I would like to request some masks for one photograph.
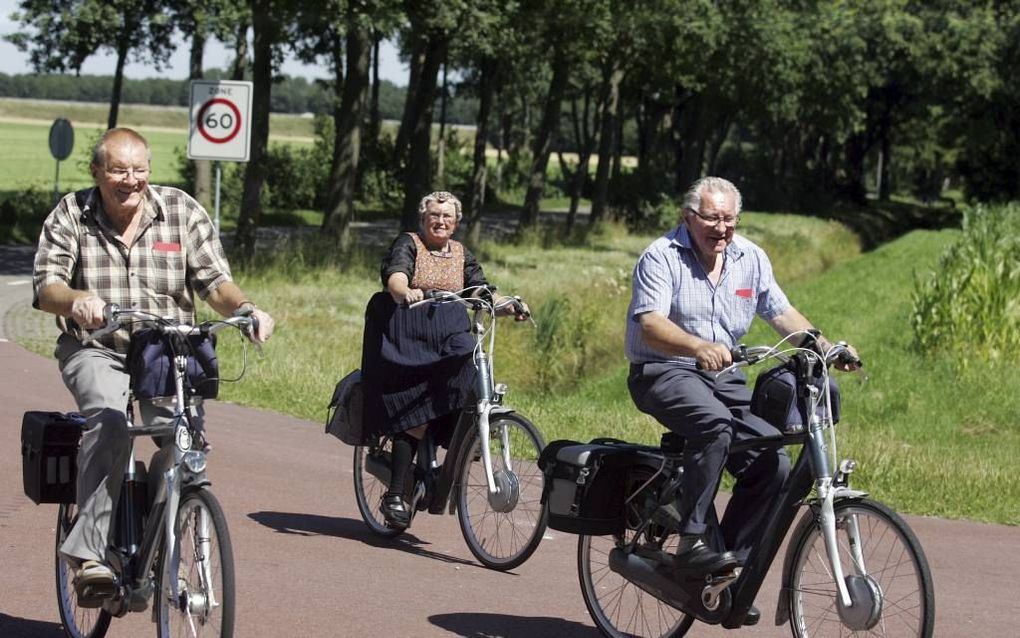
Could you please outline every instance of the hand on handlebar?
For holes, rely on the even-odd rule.
[[[104,310],[107,304],[99,297],[92,294],[76,298],[72,303],[71,310],[71,317],[79,326],[89,329],[96,329],[101,327],[105,324],[107,319],[104,315]]]
[[[839,370],[847,372],[853,372],[863,367],[863,363],[860,359],[856,350],[850,345],[843,342],[838,342],[835,346],[822,335],[818,335],[816,339],[819,347],[823,353],[827,354],[835,348],[841,348],[833,365]]]
[[[421,301],[425,299],[425,293],[423,290],[415,288],[408,288],[402,299],[403,305],[408,306]]]
[[[707,341],[698,347],[694,354],[697,364],[698,369],[713,371],[718,371],[723,369],[730,365],[733,361],[732,355],[729,349],[721,344]]]

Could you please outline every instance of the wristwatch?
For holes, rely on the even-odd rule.
[[[248,300],[243,300],[237,307],[233,312],[233,316],[242,316],[251,314],[257,307],[254,303]]]

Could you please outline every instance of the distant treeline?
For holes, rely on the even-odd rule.
[[[7,97],[109,103],[113,88],[113,76],[58,74],[0,74],[0,97]],[[284,76],[274,84],[271,99],[273,113],[309,113],[323,115],[332,114],[332,87],[324,80],[308,80],[302,77]],[[168,106],[188,106],[190,81],[157,78],[135,79],[125,78],[121,100],[126,103]],[[379,88],[379,109],[381,118],[399,120],[402,116],[407,89],[382,79]],[[453,95],[447,104],[447,121],[456,124],[473,124],[477,109],[477,100]],[[206,79],[218,79],[228,77],[224,72],[214,70],[206,73]],[[437,100],[436,113],[438,119],[439,105]]]

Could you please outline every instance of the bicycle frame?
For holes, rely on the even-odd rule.
[[[799,444],[803,446],[790,473],[780,490],[761,537],[752,549],[739,576],[731,587],[732,607],[722,623],[727,629],[740,627],[758,592],[771,565],[801,506],[814,487],[818,496],[807,504],[816,512],[823,536],[831,572],[843,606],[851,607],[853,603],[847,587],[837,545],[834,505],[837,500],[861,498],[867,493],[849,489],[848,479],[855,465],[854,461],[844,460],[835,474],[829,456],[835,454],[834,435],[831,451],[825,441],[825,432],[834,428],[829,390],[827,364],[810,350],[797,380],[798,386],[807,388],[807,396],[801,397],[810,416],[807,431],[793,435],[787,435],[766,445],[761,441],[745,441],[732,447],[731,452]],[[859,531],[853,521],[850,536],[856,563],[861,570],[866,569],[860,549]],[[789,595],[785,587],[791,565],[784,564],[783,585],[779,609],[785,609],[782,596]],[[817,367],[822,381],[822,391],[809,382]],[[779,355],[774,348],[768,358]]]
[[[206,474],[206,455],[202,450],[191,450],[193,439],[189,413],[194,411],[195,403],[186,398],[185,392],[188,358],[187,354],[174,354],[174,388],[172,424],[134,427],[131,397],[127,407],[128,433],[132,440],[121,496],[117,509],[117,552],[114,552],[117,571],[121,576],[120,594],[103,605],[111,613],[118,616],[130,611],[140,611],[146,608],[155,588],[151,574],[160,549],[178,551],[175,535],[176,517],[184,485],[203,487],[210,484]],[[155,498],[140,539],[136,535],[136,524],[142,518],[136,507],[135,437],[147,435],[155,437],[172,435],[172,457],[161,474],[163,499]],[[90,336],[90,341],[119,329],[121,319],[132,319],[155,323],[165,338],[175,342],[173,352],[179,353],[187,352],[182,341],[197,328],[187,325],[170,325],[154,322],[151,314],[112,307],[107,312],[107,325]],[[248,319],[236,317],[209,328],[212,333],[229,325],[237,327]],[[175,601],[180,595],[178,579],[170,579],[171,595]],[[204,562],[202,568],[206,582],[212,582],[209,563]],[[168,446],[164,445],[156,454],[151,470],[155,470],[156,460]],[[216,606],[215,592],[210,591],[210,606]],[[180,559],[175,553],[169,557],[173,565]],[[203,525],[208,525],[208,521],[199,521]]]

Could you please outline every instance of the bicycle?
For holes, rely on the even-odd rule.
[[[792,532],[784,562],[776,625],[789,622],[796,638],[854,635],[931,637],[934,623],[934,592],[930,570],[919,542],[907,524],[893,510],[849,486],[856,462],[846,458],[837,465],[835,427],[838,418],[827,369],[837,361],[851,361],[852,354],[843,342],[822,354],[811,339],[800,347],[784,347],[785,339],[774,346],[738,347],[732,351],[734,363],[719,374],[776,358],[795,380],[795,399],[804,427],[787,429],[781,436],[756,439],[732,445],[731,452],[800,444],[801,451],[788,478],[774,501],[761,535],[742,567],[720,574],[677,580],[672,572],[680,519],[675,507],[682,473],[683,439],[666,432],[659,446],[646,446],[609,439],[591,441],[598,452],[617,457],[624,469],[612,532],[579,533],[577,561],[582,597],[596,626],[608,637],[651,636],[676,638],[686,635],[696,621],[740,629],[800,508],[808,508]],[[711,520],[709,539],[717,551],[723,549],[717,520]],[[542,458],[547,472],[556,462]],[[597,472],[587,480],[599,481]]]
[[[536,549],[546,529],[546,513],[541,503],[542,475],[535,464],[545,444],[541,434],[529,420],[503,404],[507,385],[493,383],[491,355],[495,347],[495,313],[509,304],[523,309],[519,297],[505,297],[498,301],[466,294],[476,289],[466,289],[459,292],[432,291],[427,299],[409,307],[435,303],[459,303],[473,312],[473,331],[476,341],[472,360],[477,371],[475,386],[476,403],[465,408],[461,413],[442,463],[438,461],[438,447],[430,427],[419,443],[413,482],[404,498],[411,504],[412,523],[416,512],[457,514],[462,533],[472,554],[486,567],[502,571],[513,569],[528,559]],[[354,483],[357,505],[363,519],[373,533],[388,538],[398,537],[405,530],[388,527],[376,507],[389,484],[391,461],[391,438],[383,435],[369,444],[354,447]]]
[[[197,400],[188,378],[189,338],[212,335],[230,326],[251,337],[257,331],[257,319],[250,316],[237,316],[193,326],[110,304],[104,309],[105,325],[87,337],[85,343],[120,329],[123,321],[151,327],[173,353],[174,416],[172,425],[133,426],[133,396],[129,396],[127,415],[130,436],[172,437],[172,451],[165,446],[153,456],[148,473],[143,462],[136,461],[133,443],[116,512],[111,568],[118,577],[112,591],[103,592],[101,606],[81,606],[73,584],[74,568],[57,550],[56,579],[58,606],[65,633],[71,638],[103,638],[113,617],[146,610],[154,594],[153,618],[160,638],[182,635],[227,638],[233,635],[235,598],[233,553],[224,510],[209,488],[206,454],[191,419]],[[72,500],[59,505],[55,543],[58,550],[76,521],[76,506]],[[147,473],[158,480],[158,487],[149,490],[145,480]]]

